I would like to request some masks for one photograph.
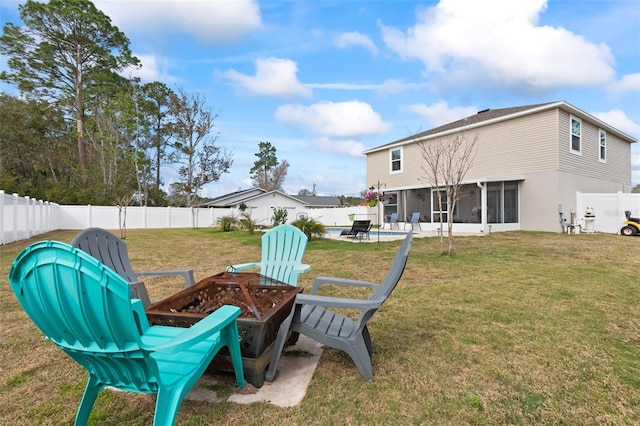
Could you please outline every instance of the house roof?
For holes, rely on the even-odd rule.
[[[212,207],[230,207],[235,205],[245,200],[267,192],[267,191],[263,189],[258,187],[248,189],[235,191],[235,192],[225,194],[209,200],[208,202],[202,204],[201,206]]]
[[[294,197],[300,200],[305,203],[310,207],[337,207],[340,205],[340,201],[339,197],[329,196],[305,196],[295,195]]]
[[[293,201],[302,204],[306,204],[301,200],[300,200],[294,196],[290,195],[289,195],[278,190],[274,190],[272,191],[266,192],[249,197],[246,198],[241,201],[247,202],[251,202],[249,201],[265,197],[271,195],[279,195],[283,197],[287,198]]]
[[[474,115],[413,135],[368,150],[363,153],[366,154],[371,153],[394,146],[398,146],[447,135],[455,132],[467,130],[497,122],[504,121],[523,116],[532,114],[551,109],[558,108],[565,110],[587,121],[595,123],[600,127],[614,134],[630,143],[637,142],[637,140],[606,123],[564,101],[553,102],[521,106],[497,109],[487,109],[480,111]]]

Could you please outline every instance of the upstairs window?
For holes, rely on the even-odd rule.
[[[396,149],[392,149],[390,152],[390,171],[391,173],[395,173],[402,172],[402,151],[401,147]]]
[[[577,154],[581,154],[581,121],[574,117],[570,117],[571,127],[571,142],[570,151]]]
[[[600,128],[599,133],[599,161],[604,162],[606,162],[606,132]]]

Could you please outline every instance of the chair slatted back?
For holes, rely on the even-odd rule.
[[[138,279],[129,260],[126,244],[121,239],[109,232],[101,228],[89,228],[79,233],[72,241],[71,245],[80,249],[90,254],[99,260],[118,274],[130,282],[136,282]]]
[[[403,274],[407,261],[413,238],[413,231],[410,231],[405,238],[402,244],[398,250],[389,271],[384,279],[374,293],[368,298],[371,300],[377,300],[384,302],[399,282]]]
[[[29,316],[48,338],[64,349],[82,351],[112,353],[135,350],[139,350],[140,326],[139,320],[134,320],[129,293],[129,284],[123,279],[91,256],[64,243],[55,241],[44,241],[26,248],[16,259],[10,272],[10,282],[18,300]],[[142,326],[149,327],[145,317]]]
[[[298,274],[292,274],[294,268],[302,263],[302,261],[308,240],[305,234],[295,226],[287,224],[283,224],[272,229],[263,235],[261,240],[262,248],[262,256],[260,264],[261,270],[261,274],[291,285],[297,285]]]
[[[141,349],[140,335],[150,326],[140,303],[140,313],[135,315],[129,293],[129,285],[124,279],[88,254],[65,243],[56,241],[41,241],[27,248],[16,258],[10,271],[9,280],[17,299],[30,318],[46,337],[57,345],[78,363],[101,378],[105,384],[127,390],[149,392],[157,391],[159,373],[157,364],[147,351]]]

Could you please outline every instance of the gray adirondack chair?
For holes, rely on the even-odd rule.
[[[310,294],[300,294],[296,296],[294,309],[280,327],[266,378],[267,381],[272,381],[275,377],[278,361],[289,332],[305,335],[327,346],[344,351],[351,357],[363,378],[368,381],[374,380],[370,356],[373,352],[372,344],[367,323],[388,297],[399,281],[404,271],[413,237],[413,231],[410,231],[398,251],[394,261],[385,279],[379,284],[364,281],[326,277],[317,277],[313,283]],[[353,299],[323,296],[317,294],[319,288],[325,284],[372,288],[374,291],[368,299]],[[333,311],[329,308],[339,308],[360,309],[359,316],[356,321]]]
[[[146,276],[162,275],[181,276],[185,279],[185,287],[192,286],[195,282],[192,270],[173,270],[142,272],[135,272],[130,262],[126,245],[121,239],[109,232],[101,228],[88,228],[77,234],[71,242],[71,245],[82,250],[99,260],[129,282],[131,291],[132,298],[141,300],[146,309],[151,303],[147,290],[143,282],[139,280],[139,277]]]

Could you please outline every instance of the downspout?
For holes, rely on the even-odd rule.
[[[487,228],[487,195],[486,186],[482,182],[478,181],[477,186],[481,191],[481,232],[485,232]]]

